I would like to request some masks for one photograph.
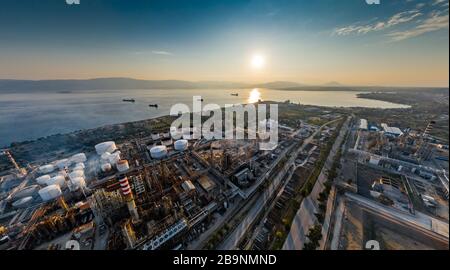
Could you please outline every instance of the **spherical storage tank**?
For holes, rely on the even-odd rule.
[[[46,185],[47,181],[51,179],[50,175],[45,175],[41,176],[37,178],[36,177],[36,182],[41,185]]]
[[[44,173],[42,174],[47,174],[52,172],[56,169],[55,168],[54,166],[49,164],[50,165],[46,165],[39,167],[39,172]]]
[[[59,186],[57,185],[51,185],[42,189],[38,192],[43,201],[49,201],[57,198],[62,195],[62,192]]]
[[[120,172],[124,172],[130,169],[129,164],[127,160],[119,160],[116,165],[117,166],[117,170]]]
[[[161,159],[167,156],[167,150],[166,146],[154,146],[156,147],[152,147],[150,150],[151,157],[155,159]]]
[[[12,203],[12,206],[15,208],[25,208],[29,206],[33,200],[33,197],[29,196],[20,199]]]
[[[183,151],[187,150],[188,146],[188,141],[186,140],[178,140],[174,143],[174,147],[176,151]]]
[[[115,142],[111,141],[107,141],[109,142],[105,142],[95,145],[95,148],[98,155],[101,155],[105,153],[106,152],[113,153],[117,148],[115,144]]]

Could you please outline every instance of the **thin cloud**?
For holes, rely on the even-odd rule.
[[[434,32],[443,29],[449,28],[449,19],[448,8],[449,4],[448,0],[435,0],[428,5],[434,8],[433,10],[428,12],[421,11],[426,5],[422,3],[417,4],[415,9],[413,10],[398,13],[386,20],[377,20],[374,22],[362,23],[358,23],[333,30],[333,35],[341,36],[356,35],[364,35],[373,32],[392,30],[385,35],[393,42],[400,41],[419,36],[430,32]]]
[[[393,41],[400,41],[419,36],[427,33],[436,31],[450,27],[449,26],[449,17],[448,13],[446,14],[439,14],[435,13],[428,18],[418,24],[418,25],[411,29],[403,31],[398,31],[387,34],[392,38]]]
[[[354,34],[361,35],[367,34],[371,32],[381,31],[402,24],[413,21],[413,20],[422,15],[422,13],[418,10],[412,10],[410,11],[402,12],[394,15],[386,21],[380,21],[372,23],[366,24],[355,24],[340,28],[334,30],[333,34],[340,36],[345,36]]]
[[[174,55],[173,53],[165,51],[160,51],[156,50],[158,51],[152,51],[152,54],[161,55],[171,56]]]

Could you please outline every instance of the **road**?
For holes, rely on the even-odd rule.
[[[290,153],[290,157],[283,168],[273,180],[270,184],[268,188],[264,191],[256,201],[237,228],[232,232],[218,248],[220,250],[233,250],[237,248],[241,240],[251,226],[260,214],[262,210],[266,209],[266,204],[271,201],[275,192],[277,192],[282,181],[289,170],[295,163],[295,161],[299,153],[303,151],[307,145],[311,143],[315,136],[319,134],[324,127],[333,123],[341,119],[337,119],[326,123],[318,129],[309,137],[305,139],[301,147],[297,148],[293,153]]]

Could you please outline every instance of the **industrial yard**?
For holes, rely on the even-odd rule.
[[[291,187],[297,180],[286,182],[292,175],[294,166],[313,166],[319,150],[316,144],[324,141],[333,129],[323,129],[297,120],[292,127],[281,125],[278,146],[270,151],[261,149],[260,141],[253,139],[237,140],[173,139],[169,131],[160,126],[155,131],[126,139],[121,139],[119,143],[112,141],[97,142],[91,148],[84,146],[82,152],[72,152],[67,156],[56,149],[58,159],[51,158],[50,153],[32,154],[38,159],[22,168],[8,149],[2,156],[4,163],[9,165],[2,177],[1,224],[8,233],[4,234],[2,248],[25,249],[91,249],[95,250],[112,249],[141,249],[145,250],[219,248],[234,237],[241,242],[251,226],[240,228],[235,226],[245,217],[250,220],[259,218],[263,213],[259,207],[270,202],[258,202],[264,193],[271,195]],[[221,241],[211,241],[224,226],[228,232]],[[286,159],[294,149],[298,153],[296,158]],[[296,106],[285,104],[289,111]],[[270,182],[274,176],[281,181]],[[237,248],[234,244],[226,248]],[[303,185],[301,180],[296,189]]]
[[[167,117],[79,132],[61,137],[57,142],[64,140],[77,146],[51,146],[52,151],[30,153],[35,141],[14,145],[13,150],[5,149],[0,157],[2,166],[0,213],[2,249],[26,249],[49,250],[73,249],[90,250],[244,249],[250,250],[285,249],[365,249],[366,241],[377,240],[384,249],[440,249],[448,247],[448,161],[448,145],[430,135],[436,122],[430,121],[426,129],[420,131],[373,122],[346,114],[345,110],[328,110],[289,103],[280,104],[279,142],[275,148],[269,150],[260,148],[261,141],[257,139],[231,140],[219,139],[173,139]],[[181,132],[191,135],[196,131],[192,128]],[[51,144],[49,138],[40,141],[45,145]],[[32,157],[32,162],[23,161]]]

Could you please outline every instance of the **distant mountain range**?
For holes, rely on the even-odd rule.
[[[178,80],[140,80],[128,78],[96,78],[98,79],[76,80],[0,80],[0,91],[37,91],[41,90],[52,91],[64,91],[87,90],[97,90],[136,89],[218,89],[232,89],[253,88],[260,87],[258,88],[281,89],[295,87],[302,87],[306,85],[293,82],[278,81],[260,84],[251,84],[231,82],[209,81],[194,82]]]
[[[179,80],[142,80],[127,78],[95,78],[97,79],[75,80],[16,80],[0,79],[0,91],[4,92],[25,91],[66,91],[89,90],[107,90],[130,89],[233,89],[256,88],[262,88],[282,90],[307,90],[312,91],[317,90],[340,91],[383,91],[403,88],[389,87],[383,87],[345,86],[337,82],[330,82],[323,85],[308,85],[294,82],[284,81],[278,81],[256,84],[234,82],[206,81],[195,82]]]

